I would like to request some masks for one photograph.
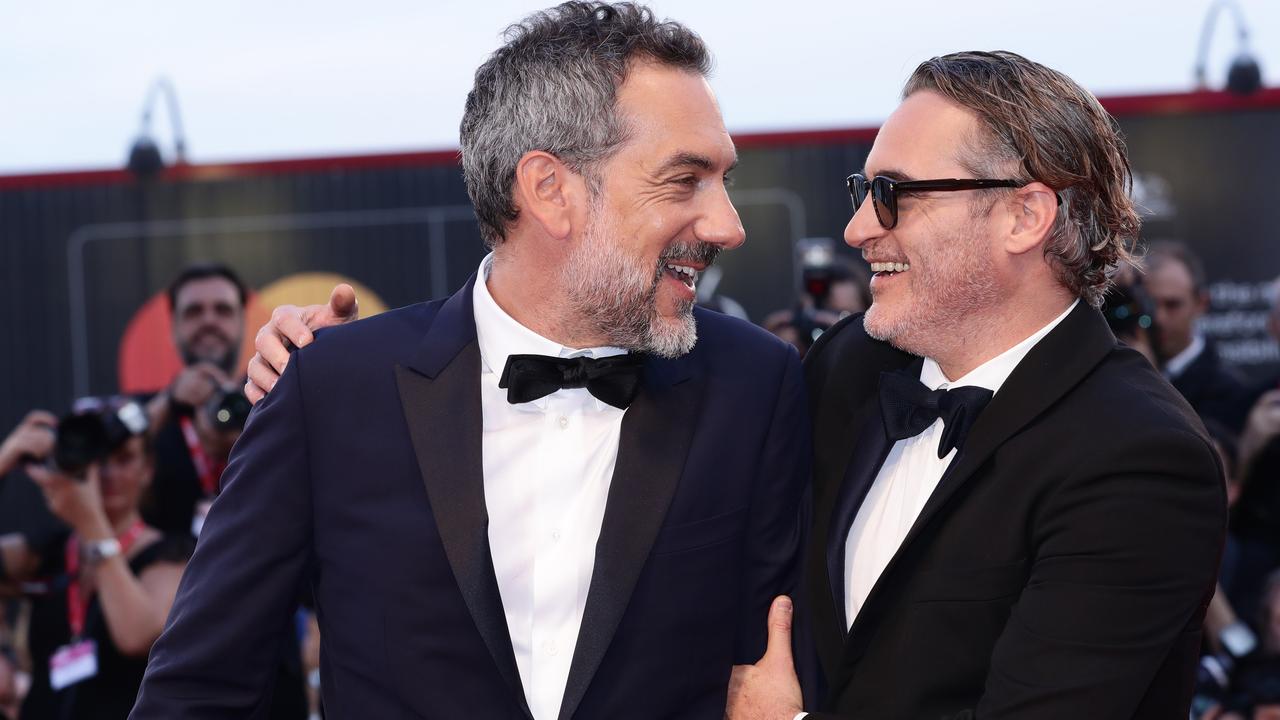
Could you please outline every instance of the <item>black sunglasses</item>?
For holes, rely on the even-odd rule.
[[[1023,186],[1025,182],[1007,179],[946,179],[907,181],[898,181],[881,175],[870,179],[858,173],[849,176],[846,180],[856,213],[868,195],[869,186],[877,218],[884,229],[893,229],[898,222],[897,201],[899,193],[913,192],[955,191]]]

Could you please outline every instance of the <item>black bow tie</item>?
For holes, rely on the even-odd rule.
[[[498,385],[508,390],[508,403],[515,404],[533,401],[565,388],[586,388],[591,395],[603,402],[621,409],[627,408],[638,392],[643,359],[635,354],[618,355],[597,359],[584,356],[565,358],[526,354],[509,356]]]
[[[885,428],[890,440],[895,441],[917,436],[941,417],[944,424],[944,431],[939,444],[938,457],[943,458],[954,448],[960,448],[978,415],[991,399],[994,393],[986,388],[967,386],[950,389],[931,390],[917,379],[899,372],[882,372],[880,379],[880,399]]]

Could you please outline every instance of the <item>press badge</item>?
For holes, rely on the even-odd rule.
[[[53,655],[50,661],[50,683],[53,690],[58,691],[87,679],[94,677],[98,671],[98,663],[96,651],[96,643],[92,640],[83,640],[60,647]]]

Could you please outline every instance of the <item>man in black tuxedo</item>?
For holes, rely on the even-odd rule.
[[[1189,406],[1138,353],[1117,344],[1097,308],[1116,264],[1127,262],[1140,223],[1127,193],[1131,173],[1115,124],[1093,97],[1064,75],[1009,52],[954,54],[924,62],[908,81],[902,103],[881,128],[862,172],[848,178],[855,209],[844,236],[872,264],[874,305],[863,315],[850,317],[824,334],[805,360],[814,424],[814,515],[796,624],[798,647],[816,646],[817,669],[798,657],[802,675],[813,677],[802,699],[791,660],[789,599],[779,599],[771,612],[769,650],[757,665],[735,671],[728,717],[786,720],[809,718],[1090,718],[1186,718],[1193,687],[1203,613],[1213,590],[1225,523],[1225,490],[1217,457]]]
[[[1241,373],[1222,359],[1215,343],[1198,329],[1198,322],[1209,309],[1210,299],[1203,266],[1199,258],[1183,243],[1165,241],[1151,245],[1146,259],[1147,271],[1142,282],[1154,305],[1156,326],[1158,330],[1156,347],[1163,374],[1202,418],[1212,418],[1238,433],[1242,430],[1251,402],[1245,379]]]
[[[768,603],[795,583],[800,498],[808,475],[809,439],[799,358],[789,346],[747,323],[694,307],[696,273],[745,238],[724,183],[737,157],[706,79],[710,58],[696,34],[630,4],[568,3],[526,19],[478,71],[461,126],[463,171],[490,254],[463,288],[448,299],[416,305],[326,331],[292,357],[267,399],[257,405],[232,456],[164,633],[153,651],[133,720],[247,717],[266,705],[265,686],[298,588],[311,586],[322,632],[321,681],[326,712],[340,718],[560,718],[722,718],[731,668],[763,653]]]

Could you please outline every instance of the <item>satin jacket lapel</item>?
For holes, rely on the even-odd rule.
[[[847,538],[859,510],[893,444],[887,438],[878,398],[871,398],[845,474],[833,506],[827,538],[827,568],[832,600],[835,605],[835,613],[840,622],[841,635],[847,635],[849,624],[845,609],[846,580],[844,573],[848,563],[846,555]]]
[[[412,359],[395,369],[403,407],[420,471],[445,552],[466,605],[497,667],[527,717],[531,717],[520,680],[491,557],[487,532],[488,520],[484,494],[482,443],[482,410],[480,394],[480,360],[471,301],[474,277],[442,306]]]
[[[679,483],[691,441],[704,384],[692,374],[688,357],[672,361],[647,359],[642,388],[623,418],[618,453],[596,551],[591,582],[559,717],[568,720],[577,710],[614,636]]]
[[[859,630],[866,624],[874,624],[875,612],[866,612],[883,594],[883,588],[911,545],[929,525],[942,515],[948,503],[995,451],[999,446],[1059,400],[1075,386],[1114,349],[1116,340],[1099,311],[1082,302],[1052,331],[1034,347],[1018,365],[973,425],[962,449],[945,473],[896,553],[886,567],[851,630],[849,651],[855,655],[860,653]]]

